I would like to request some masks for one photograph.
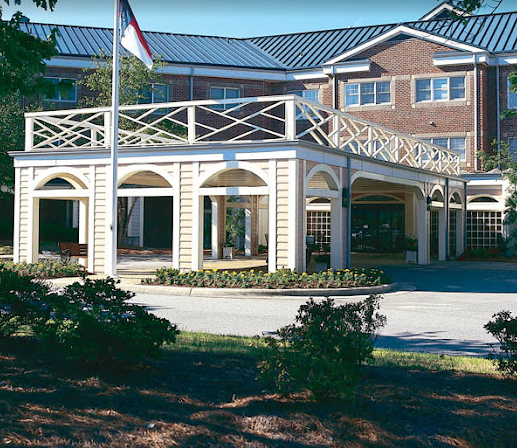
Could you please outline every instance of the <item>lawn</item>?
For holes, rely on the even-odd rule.
[[[455,447],[476,448],[517,446],[517,381],[497,376],[490,362],[481,359],[405,353],[384,350],[376,352],[376,361],[367,367],[357,389],[355,403],[314,403],[303,392],[287,398],[269,392],[256,380],[258,348],[264,342],[253,338],[223,337],[183,332],[176,344],[167,348],[164,359],[149,366],[123,372],[107,371],[94,376],[50,357],[36,354],[30,343],[18,343],[0,356],[0,446],[19,447],[286,447],[294,448],[311,447]]]

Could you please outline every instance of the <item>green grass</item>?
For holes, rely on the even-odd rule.
[[[374,360],[369,364],[374,366],[443,371],[458,371],[467,373],[486,374],[497,374],[497,370],[491,361],[483,358],[463,356],[454,356],[424,353],[408,352],[384,349],[375,349],[374,354]],[[191,332],[181,332],[176,343],[167,347],[168,350],[182,352],[197,352],[232,355],[240,355],[258,358],[261,349],[265,347],[264,338],[231,336]]]

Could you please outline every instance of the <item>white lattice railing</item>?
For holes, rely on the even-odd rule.
[[[119,147],[148,147],[218,143],[309,140],[320,145],[380,160],[449,175],[459,175],[459,155],[454,152],[339,111],[292,95],[234,99],[194,101],[127,106],[120,106],[118,138]],[[111,108],[91,108],[41,112],[26,114],[26,151],[109,148],[111,125]]]

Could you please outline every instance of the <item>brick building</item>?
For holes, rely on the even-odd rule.
[[[498,235],[507,232],[503,225],[505,184],[499,173],[483,173],[478,156],[480,150],[498,150],[491,145],[493,140],[509,142],[511,153],[517,153],[517,118],[501,119],[499,114],[505,109],[517,109],[517,93],[510,92],[508,75],[517,63],[517,12],[471,16],[458,21],[449,19],[450,5],[443,3],[419,20],[400,24],[389,24],[241,39],[150,32],[144,33],[154,53],[161,55],[166,64],[163,74],[166,83],[155,86],[148,96],[148,103],[216,100],[220,103],[205,106],[214,110],[224,111],[236,106],[229,100],[295,94],[305,99],[373,123],[381,129],[388,128],[451,151],[459,156],[461,173],[467,184],[466,210],[461,217],[448,213],[457,206],[451,195],[444,199],[445,189],[435,197],[433,189],[425,192],[429,212],[429,256],[454,256],[462,244],[452,237],[465,222],[465,232],[461,234],[467,247],[497,248]],[[346,250],[398,251],[403,247],[399,237],[416,233],[408,219],[407,190],[391,185],[377,185],[374,177],[367,181],[359,182],[351,192],[351,239]],[[46,77],[76,81],[84,76],[83,69],[91,66],[91,57],[100,53],[110,53],[112,30],[106,29],[59,25],[58,56],[49,61]],[[305,203],[306,222],[300,225],[322,245],[331,241],[331,200],[315,196]],[[56,90],[54,97],[45,99],[45,103],[59,109],[76,108],[81,97],[88,94],[81,85],[76,84],[68,93]],[[130,226],[129,236],[138,244],[144,245],[142,200]],[[349,147],[358,150],[366,141],[372,154],[384,144],[365,136],[348,143]],[[24,22],[23,30],[44,38],[53,26]],[[297,126],[308,126],[319,113],[314,111],[298,120]],[[422,167],[438,159],[433,156],[415,153]],[[254,244],[268,244],[263,231]],[[243,109],[236,108],[234,115],[238,119],[244,117]],[[333,124],[326,122],[327,130],[332,131]]]

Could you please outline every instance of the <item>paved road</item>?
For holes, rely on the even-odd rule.
[[[393,280],[401,284],[401,291],[385,294],[380,308],[387,317],[387,323],[378,340],[377,346],[410,350],[454,354],[484,355],[490,351],[488,343],[495,342],[482,328],[495,312],[505,308],[517,313],[517,265],[507,264],[470,263],[448,262],[424,267],[414,266],[387,266],[383,268],[391,275]],[[165,317],[178,325],[180,329],[220,334],[251,335],[274,331],[280,327],[292,322],[298,308],[306,299],[300,298],[239,299],[235,298],[182,297],[160,294],[138,293],[135,300],[146,305],[159,316]],[[338,303],[360,299],[361,296],[347,299],[335,298]]]

